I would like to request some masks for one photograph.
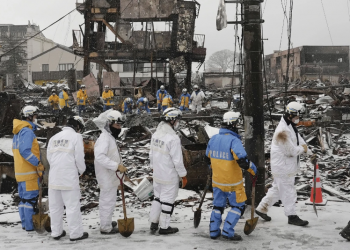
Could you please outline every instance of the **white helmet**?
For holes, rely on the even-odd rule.
[[[109,89],[109,87],[110,86],[106,85],[105,84],[104,89]]]
[[[298,116],[303,107],[302,104],[301,104],[297,102],[290,102],[286,107],[286,113],[291,115],[294,116]]]
[[[34,115],[38,115],[39,111],[39,108],[35,106],[33,106],[27,105],[29,106],[25,106],[22,110],[21,112],[22,116],[27,117],[33,116]]]
[[[71,127],[77,131],[78,130],[83,130],[85,126],[85,123],[82,117],[78,116],[73,116],[69,118],[67,122],[67,126]]]
[[[181,119],[182,115],[182,114],[181,110],[177,109],[173,107],[169,108],[168,108],[163,111],[163,118],[165,121],[169,121]]]
[[[132,101],[132,99],[130,98],[126,98],[126,103],[131,103]]]
[[[64,85],[63,90],[68,91],[69,89],[66,85],[65,87]]]
[[[192,88],[197,89],[199,88],[198,85],[193,85],[195,86]]]
[[[112,124],[114,123],[123,124],[124,124],[126,119],[125,115],[123,115],[118,111],[114,110],[110,112],[109,112],[107,116],[108,121]]]
[[[84,85],[79,86],[82,88],[86,88],[86,86]]]
[[[223,119],[222,124],[225,125],[229,125],[233,124],[237,122],[241,114],[239,113],[241,112],[235,112],[229,111],[231,112],[227,112],[223,115]]]
[[[148,98],[147,100],[146,96],[143,100],[144,103],[148,102]]]
[[[164,90],[165,89],[164,85],[161,85],[160,88],[160,90]]]
[[[185,88],[181,91],[184,93],[188,92],[187,91],[187,89]]]

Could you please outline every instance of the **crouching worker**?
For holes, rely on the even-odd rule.
[[[121,131],[122,125],[125,121],[125,116],[118,111],[112,110],[107,115],[107,122],[100,136],[96,142],[94,149],[95,159],[94,161],[96,177],[100,188],[99,207],[100,219],[100,230],[101,234],[114,234],[118,233],[117,222],[111,221],[116,203],[117,193],[117,189],[120,182],[116,175],[117,173],[120,179],[122,175],[127,169],[124,167],[120,158],[120,153],[116,141]]]
[[[84,128],[84,121],[80,116],[75,116],[68,119],[67,126],[62,129],[62,131],[52,137],[49,142],[47,150],[47,159],[50,165],[49,178],[49,206],[51,223],[52,236],[56,241],[67,234],[63,228],[63,216],[65,207],[70,236],[70,241],[82,240],[88,238],[88,233],[83,231],[81,211],[80,210],[80,198],[81,198],[79,182],[79,175],[83,174],[86,168],[85,164],[83,140],[81,133]]]
[[[18,186],[18,193],[21,200],[18,206],[19,213],[23,230],[29,231],[33,231],[34,229],[32,217],[35,213],[35,209],[39,193],[39,187],[38,185],[39,179],[42,175],[44,168],[40,161],[40,154],[39,145],[36,137],[34,133],[37,127],[35,124],[38,116],[38,108],[34,106],[25,106],[21,112],[22,120],[14,119],[13,122],[13,144],[12,149],[14,158],[15,176]]]
[[[209,141],[206,152],[207,157],[210,159],[212,171],[212,183],[214,199],[213,202],[213,209],[210,220],[210,237],[214,239],[218,238],[221,234],[220,226],[222,222],[222,217],[226,204],[227,199],[231,208],[226,217],[222,232],[223,238],[236,241],[242,240],[241,236],[235,233],[234,228],[245,209],[245,202],[247,198],[243,184],[243,180],[242,169],[248,171],[251,175],[255,176],[257,169],[255,165],[247,159],[247,154],[243,146],[236,126],[240,113],[238,112],[226,112],[223,117],[222,126],[218,134],[213,136]]]
[[[186,186],[187,180],[186,178],[187,172],[184,166],[180,139],[175,131],[179,128],[179,123],[182,114],[181,111],[175,108],[168,108],[163,112],[162,119],[157,128],[155,133],[152,135],[150,153],[150,165],[153,170],[153,176],[154,198],[150,213],[151,231],[156,231],[160,225],[159,234],[170,234],[178,232],[178,228],[170,227],[170,219],[174,209],[174,203],[178,194],[179,184],[179,178],[182,178],[182,187]]]

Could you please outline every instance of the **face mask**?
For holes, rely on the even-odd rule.
[[[37,118],[33,119],[33,123],[36,124],[37,124],[37,119],[35,119]]]
[[[178,130],[180,126],[180,123],[177,121],[174,125],[173,129],[174,127],[174,130]]]
[[[116,140],[121,132],[121,129],[117,129],[111,126],[110,125],[110,130],[112,135]]]
[[[294,124],[298,124],[299,123],[299,119],[297,119],[293,121]]]

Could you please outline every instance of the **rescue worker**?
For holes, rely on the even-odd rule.
[[[80,116],[69,117],[66,126],[49,140],[47,151],[47,159],[50,165],[49,178],[49,191],[48,191],[52,236],[56,241],[67,234],[63,228],[63,216],[65,207],[66,216],[70,235],[70,241],[82,240],[88,238],[88,233],[83,231],[82,220],[80,208],[81,207],[80,200],[81,196],[79,182],[79,176],[83,174],[86,168],[85,164],[83,140],[81,133],[85,125],[83,120]]]
[[[299,155],[307,152],[308,148],[304,140],[298,132],[296,125],[299,121],[299,115],[302,105],[297,102],[291,102],[286,106],[286,111],[274,133],[271,146],[271,171],[274,178],[272,186],[268,191],[265,197],[261,201],[255,212],[266,221],[270,221],[271,217],[267,215],[269,208],[278,201],[281,200],[284,207],[284,212],[288,219],[288,224],[300,226],[306,226],[308,222],[301,219],[297,216],[295,209],[295,204],[297,200],[297,194],[294,186],[295,180],[295,176],[299,170]]]
[[[128,114],[132,114],[132,112],[133,100],[130,98],[126,98],[123,103],[122,106],[122,112],[125,114],[130,113]]]
[[[168,108],[172,107],[173,103],[173,101],[172,97],[168,92],[163,99],[162,104],[162,109],[163,111],[167,109]]]
[[[239,241],[243,238],[236,233],[234,228],[245,209],[245,202],[247,198],[245,193],[245,189],[243,185],[243,178],[242,169],[248,171],[251,175],[255,176],[257,172],[256,166],[247,158],[247,154],[242,144],[241,139],[238,133],[237,123],[240,116],[240,112],[226,112],[223,116],[222,124],[218,134],[213,136],[209,142],[206,151],[206,156],[210,159],[212,172],[213,202],[213,209],[210,220],[210,237],[216,240],[222,233],[223,238],[235,241]],[[220,228],[222,221],[222,215],[226,206],[227,199],[231,208],[226,217],[222,232]]]
[[[69,98],[68,93],[68,87],[65,86],[59,94],[59,100],[60,108],[62,109],[64,108],[68,108],[69,106],[68,102]]]
[[[125,173],[127,169],[124,167],[120,158],[120,153],[116,141],[121,131],[122,125],[125,121],[125,116],[118,111],[112,109],[107,115],[107,122],[94,147],[95,161],[94,159],[96,177],[100,188],[99,206],[100,220],[100,230],[101,234],[114,234],[118,233],[117,223],[114,220],[112,223],[112,218],[116,203],[117,193],[117,189],[120,182],[116,175],[117,173],[120,179],[122,175],[116,172]]]
[[[146,110],[148,114],[149,112],[150,114],[148,99],[145,97],[140,97],[137,102],[136,104],[138,107],[138,114],[139,114],[143,111],[141,110]]]
[[[104,104],[103,111],[104,111],[108,110],[112,108],[113,105],[114,107],[113,97],[114,95],[112,90],[110,90],[108,85],[105,85],[103,94],[102,95],[103,102]]]
[[[183,111],[188,111],[189,109],[189,104],[191,104],[191,100],[190,97],[191,97],[189,93],[187,93],[187,89],[185,87],[182,91],[182,95],[180,97],[179,102],[180,110]]]
[[[86,106],[85,108],[87,98],[88,98],[85,88],[85,85],[81,85],[79,90],[77,94],[77,103],[79,110],[79,116],[81,116],[81,112],[85,112],[86,110]]]
[[[202,106],[202,103],[205,97],[205,94],[199,89],[198,85],[194,85],[194,90],[190,98],[192,101],[193,109],[192,107],[192,112],[193,112],[197,111],[197,115],[201,110]]]
[[[166,92],[164,85],[161,85],[159,90],[157,92],[156,97],[157,95],[157,100],[158,112],[161,112],[162,111],[162,107],[161,109],[163,101],[163,100],[166,94],[167,94],[167,90]]]
[[[347,225],[340,233],[341,236],[349,241],[350,241],[350,220]]]
[[[34,106],[25,106],[21,112],[22,120],[14,119],[13,122],[13,135],[14,133],[12,149],[14,158],[15,177],[18,184],[18,193],[20,198],[20,202],[18,206],[19,213],[23,230],[29,231],[33,231],[34,229],[32,217],[35,213],[36,206],[39,193],[39,187],[38,183],[42,177],[44,168],[40,161],[40,151],[38,142],[34,132],[37,129],[36,122],[38,115],[38,108]]]
[[[174,208],[174,203],[178,193],[180,177],[182,180],[182,187],[185,187],[187,182],[186,176],[187,172],[184,166],[180,139],[175,131],[179,129],[179,122],[182,115],[181,111],[175,108],[168,108],[163,112],[162,119],[157,128],[155,133],[152,136],[149,157],[150,155],[150,166],[153,170],[153,174],[154,200],[153,200],[149,219],[151,223],[150,230],[154,231],[158,230],[158,223],[160,227],[159,234],[170,234],[178,232],[178,228],[170,227],[170,221]]]
[[[52,109],[52,113],[55,114],[57,114],[59,110],[59,98],[56,94],[56,90],[53,89],[52,92],[51,96],[49,97],[48,101]]]

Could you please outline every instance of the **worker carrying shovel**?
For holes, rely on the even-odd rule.
[[[123,166],[120,156],[120,153],[116,141],[121,132],[121,128],[125,121],[125,115],[122,115],[119,111],[113,110],[108,110],[101,114],[98,118],[94,119],[96,125],[101,128],[102,132],[95,144],[94,150],[95,160],[94,158],[96,176],[100,189],[99,205],[100,221],[100,230],[101,234],[114,234],[118,233],[117,222],[112,220],[113,213],[115,209],[117,196],[117,190],[120,183],[116,175],[117,174],[121,179],[122,174],[126,172],[126,167]]]
[[[248,160],[246,151],[243,146],[236,126],[240,116],[240,112],[225,112],[219,133],[211,138],[207,146],[206,155],[210,160],[212,171],[212,183],[214,200],[213,201],[213,209],[210,220],[210,237],[214,239],[218,238],[221,234],[220,226],[222,222],[222,216],[228,199],[231,209],[226,217],[222,233],[223,238],[229,240],[238,241],[243,240],[241,236],[235,233],[234,228],[245,209],[245,202],[247,198],[243,184],[243,178],[242,169],[248,171],[251,175],[255,176],[257,172],[256,166]]]
[[[153,168],[153,176],[154,198],[151,209],[149,219],[151,223],[150,230],[154,232],[158,230],[158,224],[160,227],[159,234],[172,234],[180,231],[175,227],[170,227],[170,220],[173,213],[175,204],[174,203],[178,194],[180,177],[182,180],[182,188],[184,188],[187,182],[186,176],[187,172],[184,166],[180,139],[175,131],[179,129],[180,120],[182,115],[181,111],[175,108],[169,108],[163,111],[162,119],[151,139],[150,156],[150,167]]]

